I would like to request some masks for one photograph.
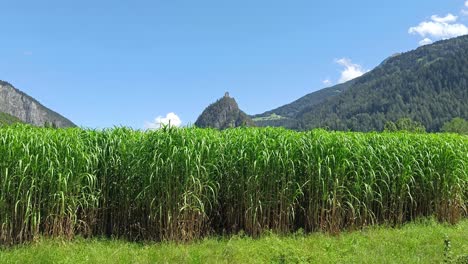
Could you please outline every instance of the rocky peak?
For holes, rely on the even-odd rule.
[[[231,97],[227,91],[224,96],[206,108],[194,124],[198,127],[204,128],[209,127],[219,129],[223,129],[236,127],[243,126],[254,126],[253,122],[247,114],[240,110],[238,105],[235,99]]]
[[[57,113],[47,108],[31,97],[17,89],[7,82],[0,81],[0,112],[13,116],[24,122],[37,126],[42,126],[49,125],[57,127],[74,127],[75,125],[69,120]]]

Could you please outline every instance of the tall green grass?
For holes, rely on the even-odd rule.
[[[76,235],[117,237],[135,240],[191,240],[214,234],[232,234],[242,231],[255,237],[268,230],[286,234],[301,229],[307,232],[320,230],[334,233],[381,223],[397,225],[422,217],[435,216],[441,221],[455,223],[467,215],[466,201],[468,196],[468,137],[448,134],[360,133],[328,132],[324,131],[296,132],[280,129],[243,128],[220,131],[191,128],[183,129],[168,128],[150,132],[135,131],[123,128],[98,131],[77,129],[55,130],[18,125],[0,128],[0,244],[11,244],[30,240],[42,235],[72,237]]]

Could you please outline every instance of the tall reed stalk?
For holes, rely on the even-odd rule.
[[[165,128],[157,131],[145,132],[122,128],[99,131],[76,129],[56,130],[18,125],[0,128],[0,244],[20,243],[41,236],[100,236],[119,237],[134,240],[191,240],[214,234],[232,234],[242,231],[255,237],[270,229],[279,233],[287,233],[302,229],[308,232],[320,230],[335,233],[345,230],[383,223],[397,225],[422,217],[434,216],[441,221],[455,223],[467,215],[466,203],[468,195],[468,137],[448,134],[367,133],[326,132],[321,130],[298,132],[275,128],[244,128],[221,131],[190,128],[183,129]]]

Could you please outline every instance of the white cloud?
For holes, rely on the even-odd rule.
[[[452,24],[435,22],[429,21],[431,22],[421,22],[418,26],[409,28],[409,33],[414,34],[418,34],[423,37],[430,36],[438,38],[450,38],[468,34],[468,29],[465,25],[461,24]]]
[[[428,38],[425,38],[419,42],[420,47],[421,46],[431,44],[434,42],[432,40]]]
[[[417,34],[426,39],[436,40],[445,39],[456,37],[468,34],[468,28],[463,24],[455,23],[459,17],[449,14],[444,17],[440,17],[436,15],[431,16],[431,21],[423,21],[417,26],[409,28],[408,33],[413,34]],[[422,45],[428,44],[424,39],[419,43]]]
[[[363,67],[357,64],[353,64],[351,60],[347,58],[343,58],[335,61],[335,62],[344,67],[344,69],[341,73],[340,79],[339,79],[338,83],[343,83],[353,79],[361,76],[365,73],[368,72],[362,68]]]
[[[468,7],[468,1],[465,2],[465,7]]]
[[[460,11],[462,15],[467,16],[468,16],[468,10],[461,9],[463,10]]]
[[[144,127],[147,129],[152,130],[159,129],[165,125],[169,125],[175,127],[179,127],[182,123],[181,119],[175,113],[171,112],[164,117],[163,116],[159,116],[152,122],[146,122]]]
[[[458,17],[453,15],[454,14],[449,13],[444,17],[440,17],[437,15],[435,15],[431,16],[431,18],[434,22],[443,23],[452,23],[457,21]]]
[[[326,79],[322,81],[323,84],[328,86],[332,84],[332,81],[328,79]]]

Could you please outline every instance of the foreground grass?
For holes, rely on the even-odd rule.
[[[450,256],[454,259],[461,255],[468,255],[468,220],[465,220],[454,226],[438,224],[432,221],[426,221],[415,224],[409,224],[397,229],[380,227],[370,228],[365,230],[347,233],[335,237],[323,234],[302,235],[298,234],[287,236],[267,235],[259,239],[253,239],[248,237],[236,236],[229,239],[207,239],[196,243],[186,244],[165,243],[151,244],[132,243],[123,241],[100,239],[87,240],[79,238],[71,242],[56,239],[52,240],[44,239],[30,244],[8,249],[0,249],[0,263],[444,263],[444,241],[447,236],[451,242]]]
[[[126,128],[102,130],[64,129],[44,129],[21,125],[0,128],[0,244],[17,244],[45,234],[51,237],[70,236],[99,237],[103,236],[156,241],[185,241],[223,234],[222,229],[231,234],[242,231],[255,237],[269,230],[287,234],[299,229],[336,233],[349,228],[359,228],[372,223],[386,223],[401,224],[425,217],[435,216],[439,220],[455,223],[464,215],[468,192],[468,137],[451,134],[376,133],[332,132],[321,130],[297,132],[279,128],[238,128],[221,131],[195,128],[166,128],[156,131],[136,131]]]

